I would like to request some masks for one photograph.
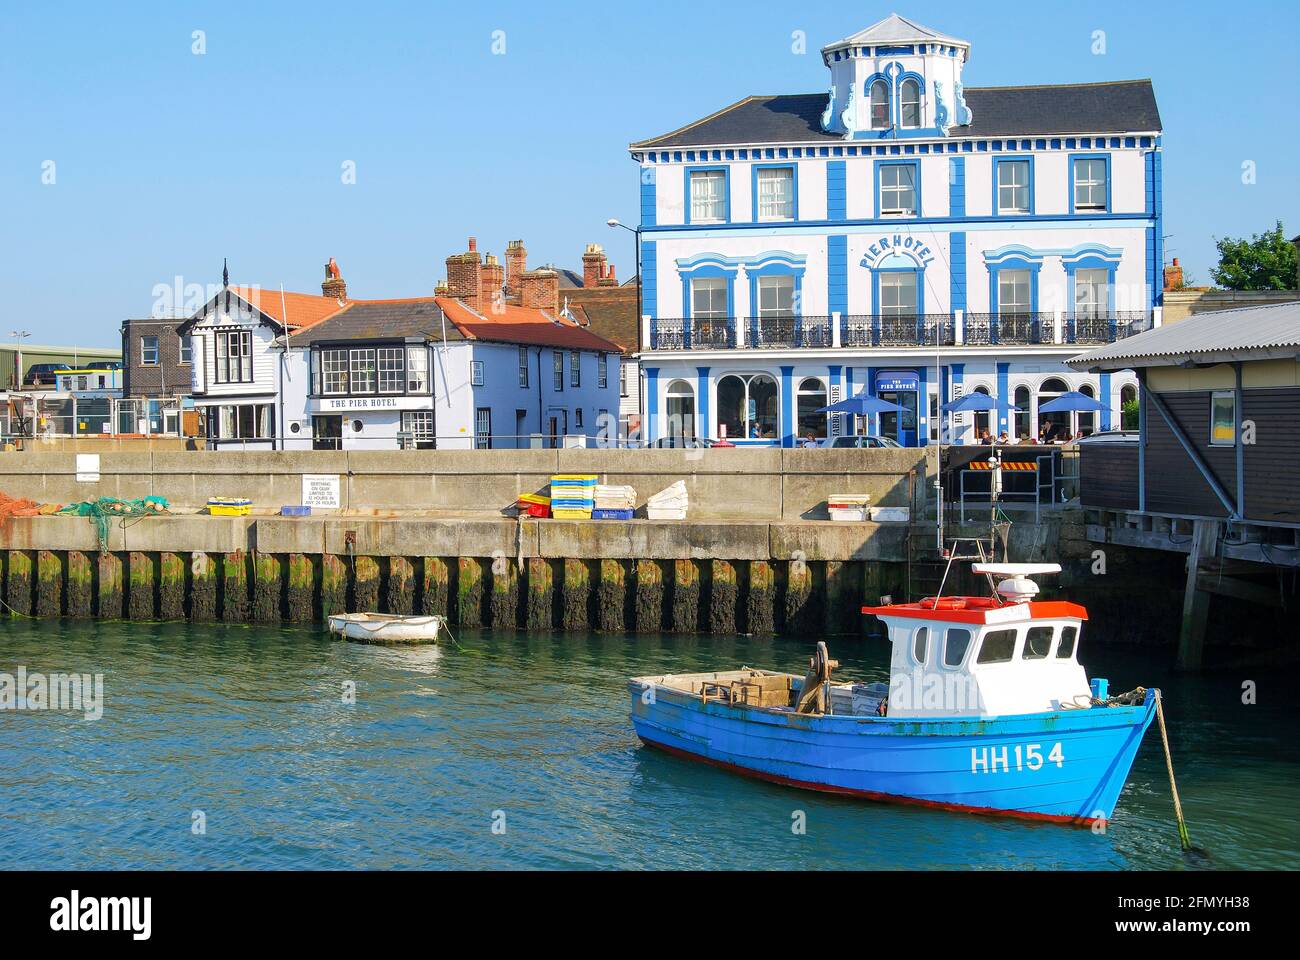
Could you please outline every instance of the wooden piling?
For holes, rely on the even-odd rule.
[[[165,552],[160,555],[158,585],[158,618],[164,621],[181,621],[185,619],[186,566],[184,559],[175,553]]]
[[[70,551],[67,556],[66,605],[66,615],[71,618],[82,619],[92,618],[94,611],[93,594],[94,578],[90,558],[82,551]]]
[[[352,599],[349,608],[350,612],[380,612],[380,598],[381,578],[379,564],[375,558],[368,556],[358,556],[352,559],[353,572]]]
[[[8,566],[6,580],[6,603],[13,615],[30,617],[33,613],[34,562],[32,552],[12,549],[8,555]]]
[[[333,615],[347,612],[348,604],[348,573],[346,564],[340,557],[330,554],[321,557],[321,616],[324,620]]]
[[[462,557],[458,559],[456,592],[457,598],[456,611],[458,624],[463,627],[476,628],[482,626],[482,567],[478,559]]]
[[[852,578],[853,571],[848,563],[840,561],[826,561],[824,565],[825,581],[825,601],[822,605],[823,619],[823,632],[828,635],[840,635],[853,632],[862,603],[854,601],[859,592]]]
[[[389,613],[402,616],[410,616],[414,613],[415,593],[415,575],[413,562],[403,557],[389,557],[388,562],[388,575],[386,589],[386,608]]]
[[[286,621],[293,623],[304,623],[314,620],[316,575],[312,558],[302,554],[291,554],[288,559],[286,602]]]
[[[566,630],[586,630],[590,624],[589,608],[590,604],[590,575],[586,561],[567,558],[564,562],[564,571],[562,589],[562,627]]]
[[[806,560],[791,560],[787,566],[785,591],[783,608],[784,620],[784,633],[810,636],[817,631],[814,622],[815,606],[812,601],[813,587],[813,577],[812,568]]]
[[[156,619],[156,582],[154,562],[150,554],[139,552],[131,552],[128,557],[128,579],[127,600],[128,618],[133,621],[151,621]]]
[[[527,597],[525,615],[526,628],[533,631],[550,630],[553,626],[554,601],[553,574],[550,562],[544,558],[534,557],[527,561]]]
[[[664,576],[662,566],[655,560],[637,560],[635,568],[634,628],[637,632],[652,633],[662,631],[664,624]]]
[[[513,560],[498,556],[493,559],[491,566],[491,593],[489,601],[488,622],[493,629],[502,630],[514,630],[518,628],[519,608],[519,583],[518,568]]]
[[[708,620],[710,632],[714,634],[733,634],[737,633],[736,615],[737,597],[738,593],[736,571],[735,567],[727,560],[711,560],[709,587]]]
[[[422,567],[422,579],[420,595],[420,611],[424,616],[448,616],[449,572],[447,563],[439,557],[424,557]]]
[[[700,576],[697,564],[691,560],[676,560],[674,564],[674,572],[672,596],[672,614],[671,618],[672,630],[679,633],[694,633],[699,629],[700,617]]]
[[[195,552],[190,555],[190,618],[192,622],[205,623],[216,622],[218,614],[218,586],[217,565],[212,556],[203,552]]]
[[[248,577],[248,557],[242,550],[222,555],[222,564],[221,621],[228,623],[248,623],[250,612],[250,599]]]
[[[626,569],[623,561],[612,559],[602,559],[600,563],[597,590],[597,627],[602,632],[621,632],[626,630],[626,610],[627,602]]]
[[[254,622],[266,624],[283,622],[282,599],[284,585],[281,560],[276,554],[258,553],[254,555],[254,576],[252,618]]]
[[[758,635],[769,635],[775,633],[776,578],[772,564],[766,561],[751,561],[749,565],[749,588],[746,596],[745,609],[745,625],[748,633]]]
[[[47,550],[40,550],[37,555],[36,612],[36,616],[43,618],[57,618],[63,615],[63,564],[58,554]]]

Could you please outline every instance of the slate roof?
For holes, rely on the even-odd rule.
[[[290,345],[297,346],[330,341],[423,338],[440,341],[443,335],[443,313],[434,297],[378,301],[351,301],[343,310],[332,317],[292,336]],[[447,322],[446,335],[448,341],[458,341],[466,339],[454,323]]]
[[[949,138],[973,138],[1157,132],[1163,128],[1150,79],[1126,81],[1040,86],[965,88],[965,98],[974,118],[970,125],[950,128]],[[819,122],[828,100],[824,93],[750,97],[670,133],[630,144],[632,150],[779,143],[846,143],[842,134],[824,132]],[[859,140],[854,144],[894,143],[899,141]]]
[[[969,47],[966,41],[946,35],[894,13],[888,17],[848,37],[828,45],[826,49],[832,49],[847,45],[863,45],[892,44],[916,42],[928,42],[952,44]]]
[[[1095,370],[1116,370],[1136,367],[1176,365],[1183,362],[1210,363],[1259,359],[1290,359],[1300,354],[1300,301],[1200,313],[1074,357],[1068,362],[1073,368]]]

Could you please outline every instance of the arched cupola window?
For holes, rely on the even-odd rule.
[[[877,79],[870,85],[870,117],[871,129],[887,129],[890,125],[890,96],[888,83],[883,79]]]
[[[901,126],[905,128],[919,128],[921,124],[921,95],[919,83],[913,79],[907,79],[901,84],[900,93],[900,100]]]

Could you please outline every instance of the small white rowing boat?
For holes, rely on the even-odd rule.
[[[446,628],[446,618],[439,616],[404,616],[369,613],[330,615],[328,622],[330,633],[357,642],[386,645],[411,645],[436,643]]]

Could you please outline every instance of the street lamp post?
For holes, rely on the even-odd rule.
[[[609,218],[606,224],[611,228],[621,228],[633,233],[635,238],[636,279],[637,289],[637,303],[636,320],[638,335],[638,343],[641,349],[648,349],[651,344],[640,344],[643,327],[643,269],[641,253],[641,227],[630,227],[615,218]],[[640,418],[644,419],[646,404],[644,378],[638,361],[638,386]],[[640,427],[642,434],[646,432],[646,424],[641,422]]]
[[[16,389],[21,389],[23,372],[22,369],[22,341],[32,335],[27,330],[12,330],[10,336],[14,339],[16,350],[16,354],[14,371],[12,379],[12,386]]]

